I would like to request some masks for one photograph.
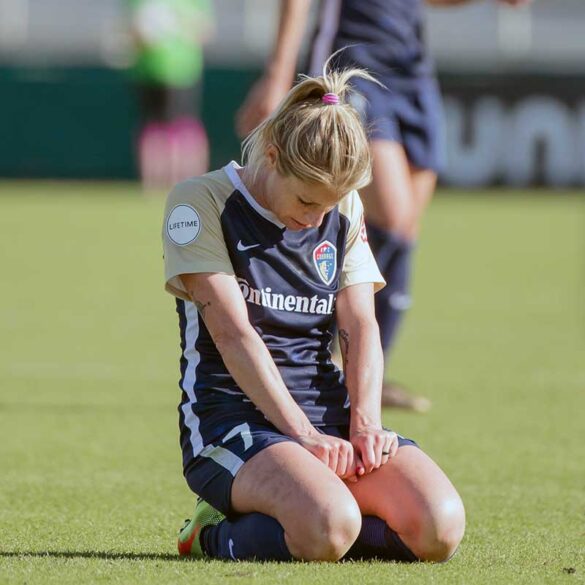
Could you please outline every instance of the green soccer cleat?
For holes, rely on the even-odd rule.
[[[204,555],[200,540],[200,536],[203,529],[207,526],[219,524],[225,517],[223,514],[214,508],[203,499],[198,498],[192,520],[187,519],[178,536],[178,551],[180,557],[189,557],[202,558]]]

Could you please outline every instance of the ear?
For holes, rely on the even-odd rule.
[[[266,163],[269,169],[275,169],[277,164],[279,153],[278,149],[275,145],[270,143],[266,146],[265,153]]]

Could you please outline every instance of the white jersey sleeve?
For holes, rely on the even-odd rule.
[[[221,218],[226,196],[222,182],[213,180],[212,174],[203,177],[191,179],[177,185],[168,196],[165,212],[162,237],[163,241],[166,289],[169,293],[186,300],[190,300],[178,275],[192,273],[223,273],[233,275],[234,271],[226,246],[221,227]]]
[[[384,287],[385,281],[379,270],[368,243],[364,219],[363,206],[357,191],[351,191],[340,204],[340,213],[346,216],[349,221],[349,228],[347,237],[345,254],[340,282],[340,289],[356,284],[365,283],[374,283],[375,292]]]

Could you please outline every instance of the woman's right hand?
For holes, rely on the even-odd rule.
[[[350,442],[340,438],[315,432],[307,435],[296,436],[295,439],[299,444],[310,452],[342,479],[350,481],[357,481],[357,477],[362,476],[365,470],[362,462]]]

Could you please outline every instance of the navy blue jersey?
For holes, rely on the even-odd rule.
[[[269,211],[260,206],[242,183],[234,162],[223,169],[178,185],[169,196],[163,233],[167,290],[176,296],[181,336],[181,386],[183,394],[180,406],[182,441],[191,443],[193,457],[215,438],[235,426],[233,421],[266,422],[266,418],[246,396],[229,373],[202,319],[183,288],[179,275],[200,272],[225,273],[235,277],[245,300],[250,322],[266,345],[290,393],[314,425],[347,424],[349,419],[348,398],[342,375],[331,361],[330,349],[337,291],[346,286],[363,282],[383,283],[366,240],[360,199],[355,191],[347,195],[338,206],[326,215],[321,227],[291,232]]]
[[[423,20],[423,0],[322,0],[318,22],[318,28],[314,38],[309,69],[310,75],[319,75],[326,58],[337,50],[346,47],[336,59],[336,65],[341,67],[356,66],[367,69],[379,77],[428,75],[432,73],[432,65],[425,47]]]

